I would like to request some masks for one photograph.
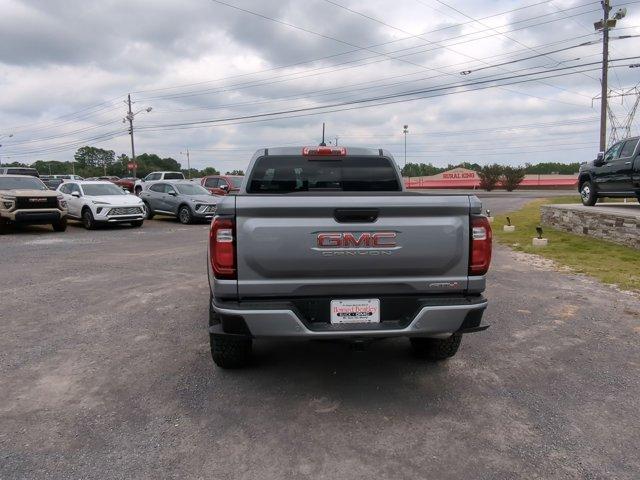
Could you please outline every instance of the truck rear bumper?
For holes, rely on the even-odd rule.
[[[286,302],[279,306],[268,303],[262,308],[254,302],[244,307],[236,303],[229,305],[219,305],[212,299],[212,307],[221,319],[221,324],[211,327],[211,333],[248,334],[255,338],[330,338],[334,339],[347,338],[419,337],[447,337],[453,333],[479,331],[487,328],[480,326],[483,313],[487,306],[487,300],[481,296],[461,297],[459,302],[448,301],[443,304],[431,304],[422,306],[409,322],[393,321],[383,321],[376,323],[353,325],[335,325],[325,322],[313,322],[303,321],[295,308],[287,308]]]

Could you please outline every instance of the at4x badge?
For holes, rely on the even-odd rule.
[[[358,233],[348,232],[324,232],[316,233],[316,246],[311,249],[317,251],[326,256],[371,256],[390,255],[396,250],[401,248],[397,243],[397,232],[389,231],[380,231],[378,232],[362,232]]]

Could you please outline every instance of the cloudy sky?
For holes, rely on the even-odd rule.
[[[121,118],[126,114],[125,97],[131,92],[135,112],[151,107],[135,116],[136,153],[148,152],[176,158],[186,167],[185,148],[190,148],[192,167],[214,166],[223,171],[245,167],[253,151],[264,146],[314,144],[319,141],[322,121],[326,122],[328,138],[342,145],[365,145],[390,149],[402,166],[404,162],[403,124],[408,124],[407,161],[443,165],[464,161],[513,164],[546,161],[580,161],[593,158],[598,150],[599,101],[591,99],[599,94],[601,49],[592,22],[602,17],[599,2],[584,0],[264,0],[100,0],[0,0],[0,140],[2,161],[69,160],[80,145],[92,145],[130,154],[129,136]],[[609,84],[614,89],[629,88],[640,82],[640,68],[629,68],[638,59],[614,61]],[[613,1],[615,9],[626,5],[628,13],[611,36],[640,35],[640,1]],[[640,38],[612,40],[611,59],[640,56]],[[634,100],[611,102],[621,122]],[[636,119],[631,132],[638,135],[640,123]]]

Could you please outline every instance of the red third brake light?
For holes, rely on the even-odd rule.
[[[487,217],[481,216],[471,216],[470,249],[469,275],[483,275],[487,273],[491,262],[492,252],[492,231]]]
[[[236,266],[235,221],[229,218],[216,217],[212,223],[210,231],[210,247],[209,251],[211,266],[215,277],[221,279],[236,279],[237,275]]]
[[[302,151],[302,156],[327,156],[331,155],[342,156],[346,155],[346,147],[337,147],[319,146],[317,147],[304,147]]]

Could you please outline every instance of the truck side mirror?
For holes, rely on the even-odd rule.
[[[594,162],[595,167],[596,166],[600,166],[604,164],[604,152],[599,152]]]

